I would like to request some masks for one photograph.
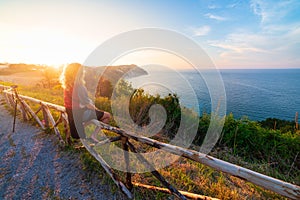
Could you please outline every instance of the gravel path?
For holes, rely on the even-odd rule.
[[[108,185],[105,185],[99,176],[95,175],[91,176],[85,171],[79,158],[80,153],[61,150],[57,144],[58,141],[54,134],[47,134],[43,132],[38,128],[18,120],[16,122],[16,132],[12,133],[13,116],[4,108],[2,96],[0,94],[0,155],[1,159],[0,166],[0,199],[91,199],[124,199],[124,196],[118,192],[113,193]]]

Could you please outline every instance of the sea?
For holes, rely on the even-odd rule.
[[[260,121],[269,118],[275,118],[294,121],[296,112],[300,112],[300,69],[226,69],[218,71],[218,77],[215,73],[201,73],[189,70],[175,71],[171,70],[154,70],[150,71],[146,69],[148,75],[128,79],[135,88],[142,88],[147,92],[154,95],[158,94],[163,97],[175,93],[179,98],[181,105],[195,110],[200,116],[204,113],[211,113],[213,109],[212,106],[212,99],[214,96],[209,88],[211,88],[214,81],[221,81],[225,90],[225,96],[221,100],[225,101],[226,105],[226,114],[232,113],[235,118],[238,119],[246,117],[251,120]]]

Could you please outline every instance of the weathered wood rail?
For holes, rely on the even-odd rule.
[[[60,143],[64,146],[65,142],[70,143],[70,133],[68,127],[68,121],[67,114],[64,107],[58,105],[43,101],[27,96],[19,95],[15,87],[11,87],[0,85],[0,89],[2,90],[7,104],[14,108],[16,107],[21,113],[23,120],[27,121],[33,118],[43,130],[48,129],[53,129],[55,133],[59,139]],[[60,132],[57,126],[62,122],[64,126],[65,137],[66,135],[66,141],[63,140]],[[30,102],[39,105],[38,109],[34,112],[27,102]],[[50,109],[54,110],[59,113],[59,118],[55,121]],[[38,115],[39,111],[43,113],[42,120]]]
[[[193,150],[183,148],[161,142],[129,132],[123,130],[95,120],[89,121],[97,127],[91,136],[95,146],[117,141],[122,141],[122,147],[126,152],[130,151],[135,153],[136,149],[130,140],[134,140],[141,143],[175,154],[211,167],[215,169],[240,178],[291,199],[300,199],[300,187],[256,172],[215,158],[198,152]],[[28,120],[33,117],[42,129],[53,128],[55,133],[62,144],[69,143],[70,141],[70,134],[68,128],[68,121],[66,112],[64,107],[29,97],[18,94],[15,88],[0,85],[0,91],[2,91],[6,101],[13,109],[17,104],[24,120]],[[121,179],[105,161],[93,148],[93,147],[83,139],[81,141],[89,151],[99,162],[121,191],[129,198],[133,198],[131,190],[133,185],[164,192],[170,193],[181,199],[191,198],[192,199],[215,199],[213,198],[178,190],[168,183],[160,173],[153,168],[151,173],[167,188],[146,185],[138,183],[133,183],[131,179],[131,173],[127,172],[125,183],[122,182]],[[102,129],[108,130],[120,135],[116,137],[112,137],[102,141],[98,141],[94,136]],[[64,141],[58,128],[58,124],[64,123],[64,129],[66,140]],[[33,111],[26,101],[40,105],[37,111]],[[139,160],[146,165],[150,165],[148,161],[140,154],[136,154]],[[51,109],[60,113],[59,118],[55,121],[51,113]],[[129,168],[129,154],[124,152],[124,156],[127,168]],[[41,120],[36,113],[43,111],[43,119]]]

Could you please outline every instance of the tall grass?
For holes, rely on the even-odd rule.
[[[220,158],[260,172],[278,178],[300,185],[299,167],[300,136],[299,132],[294,132],[287,129],[282,129],[274,130],[264,127],[258,122],[248,120],[247,118],[237,119],[231,114],[226,117],[222,135],[217,145],[211,154]],[[237,178],[227,175],[195,162],[181,158],[177,161],[168,167],[159,170],[176,188],[187,191],[225,199],[284,199],[280,196],[262,189]],[[173,137],[177,130],[181,117],[181,113],[177,95],[171,95],[164,97],[149,95],[138,89],[131,99],[130,110],[130,114],[134,122],[140,125],[147,125],[149,121],[148,109],[154,104],[159,104],[165,107],[168,118],[164,129],[159,136],[161,140],[167,140]],[[63,105],[63,90],[58,86],[49,89],[25,86],[20,86],[18,90],[20,94],[29,96],[56,104]],[[105,180],[109,180],[108,176],[106,176],[99,163],[85,151],[79,152],[71,147],[68,147],[69,150],[80,154],[84,167],[88,173],[96,172],[99,176]],[[204,138],[210,122],[210,114],[203,113],[199,120],[199,127],[192,148],[197,149],[202,142]],[[139,188],[135,188],[135,193],[136,199],[148,199],[152,198],[161,199],[166,199],[168,195]],[[133,181],[141,182],[161,186],[159,182],[149,174],[134,174]],[[111,112],[111,101],[106,97],[96,98],[96,105],[101,109]],[[118,172],[122,176],[122,172]]]

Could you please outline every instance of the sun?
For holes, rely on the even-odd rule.
[[[62,65],[57,65],[53,64],[48,66],[51,67],[55,69],[59,69],[61,66]]]

